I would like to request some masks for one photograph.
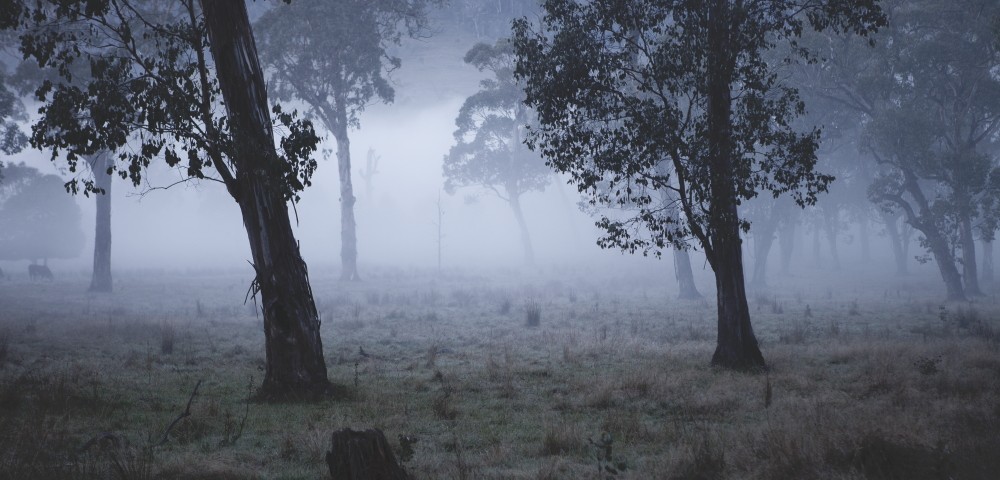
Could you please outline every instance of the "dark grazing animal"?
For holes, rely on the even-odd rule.
[[[35,280],[46,279],[50,281],[54,280],[54,277],[50,269],[45,265],[29,265],[28,270],[29,276],[31,280]]]

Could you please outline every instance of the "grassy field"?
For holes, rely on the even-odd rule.
[[[348,391],[344,398],[309,404],[263,404],[246,401],[261,380],[264,359],[262,321],[243,300],[250,279],[236,273],[119,273],[114,295],[88,296],[83,275],[35,285],[22,280],[0,284],[0,478],[323,478],[330,432],[342,428],[381,428],[416,478],[711,479],[715,478],[996,479],[1000,466],[1000,310],[993,295],[969,304],[941,304],[942,289],[935,280],[879,278],[869,275],[810,283],[795,277],[751,297],[755,326],[771,370],[766,374],[740,374],[708,368],[715,337],[714,301],[676,301],[668,281],[651,274],[613,274],[568,270],[532,274],[447,272],[384,269],[367,271],[364,283],[338,284],[333,271],[313,274],[330,377]],[[202,381],[189,411],[164,438],[166,427],[183,412],[197,382]],[[413,445],[400,445],[402,435],[417,438]]]

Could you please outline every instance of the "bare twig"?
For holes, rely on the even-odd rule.
[[[168,439],[168,436],[172,429],[183,419],[191,415],[190,410],[193,400],[197,393],[202,380],[199,380],[196,384],[190,396],[186,407],[184,411],[168,425],[158,443],[150,445],[154,447],[160,446],[166,443]]]

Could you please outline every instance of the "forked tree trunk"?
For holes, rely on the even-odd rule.
[[[264,398],[298,397],[329,393],[331,388],[324,361],[319,320],[308,279],[306,267],[293,234],[283,193],[274,184],[280,182],[269,111],[264,80],[245,5],[242,0],[201,0],[202,7],[218,78],[236,148],[230,155],[236,179],[232,191],[240,207],[248,236],[256,275],[255,284],[259,291],[265,331],[266,368],[260,395]]]
[[[678,283],[679,289],[678,299],[698,299],[702,297],[695,284],[689,252],[685,250],[674,248],[673,255],[675,277]]]
[[[796,221],[785,221],[779,231],[779,239],[781,250],[781,270],[784,275],[788,275],[790,268],[790,263],[793,252],[796,232]]]
[[[903,238],[899,230],[898,217],[883,211],[881,214],[893,254],[896,267],[896,274],[901,276],[908,274],[907,259],[907,255]]]
[[[932,254],[939,268],[941,274],[946,286],[947,295],[947,299],[953,301],[962,301],[966,300],[966,296],[962,281],[962,278],[956,266],[955,259],[947,242],[936,230],[927,229],[922,231],[929,245]]]
[[[931,206],[923,192],[916,175],[910,170],[901,169],[903,176],[903,186],[913,199],[917,207],[917,211],[913,210],[908,203],[896,201],[903,208],[907,221],[912,227],[922,233],[939,269],[946,286],[947,299],[951,301],[962,301],[967,300],[961,276],[958,271],[954,254],[948,242],[935,220],[936,216],[931,210]]]
[[[111,200],[112,176],[107,170],[113,166],[113,155],[109,152],[101,152],[87,159],[94,177],[95,186],[104,192],[96,195],[96,207],[94,252],[92,277],[89,291],[106,293],[112,291],[111,254],[112,235],[111,230]]]
[[[521,207],[519,195],[513,193],[508,188],[509,203],[519,227],[525,265],[530,266],[535,266],[535,258],[528,228]]]
[[[360,281],[357,266],[357,249],[356,222],[354,208],[356,201],[353,190],[349,135],[347,129],[348,116],[341,100],[332,114],[336,117],[336,125],[327,125],[327,128],[332,130],[337,143],[338,176],[339,175],[341,211],[341,252],[342,270],[340,279],[344,281]]]
[[[979,285],[974,237],[971,218],[967,214],[962,216],[960,223],[960,238],[962,246],[962,254],[963,274],[966,295],[983,295]]]
[[[717,347],[712,359],[712,365],[743,370],[761,369],[766,367],[751,325],[750,314],[746,294],[736,196],[734,187],[731,157],[733,153],[731,129],[732,98],[730,84],[735,66],[730,54],[732,41],[729,30],[731,23],[728,0],[711,0],[708,34],[707,96],[708,100],[707,141],[709,157],[710,183],[712,198],[709,214],[709,227],[711,246],[709,258],[716,276],[718,319]]]

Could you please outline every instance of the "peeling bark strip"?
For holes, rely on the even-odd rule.
[[[94,177],[95,186],[104,192],[96,195],[96,212],[94,250],[92,280],[89,288],[89,292],[111,292],[113,287],[111,269],[111,244],[112,240],[111,227],[111,200],[112,178],[108,171],[114,164],[111,152],[102,152],[89,158],[88,162]]]
[[[261,296],[265,330],[266,370],[260,394],[266,399],[330,394],[319,329],[320,322],[308,280],[307,270],[292,232],[286,204],[278,187],[280,180],[273,178],[279,159],[275,152],[264,81],[245,5],[242,0],[201,0],[220,87],[234,137],[235,151],[228,153],[236,169],[235,198],[241,209],[250,244],[257,284]]]

